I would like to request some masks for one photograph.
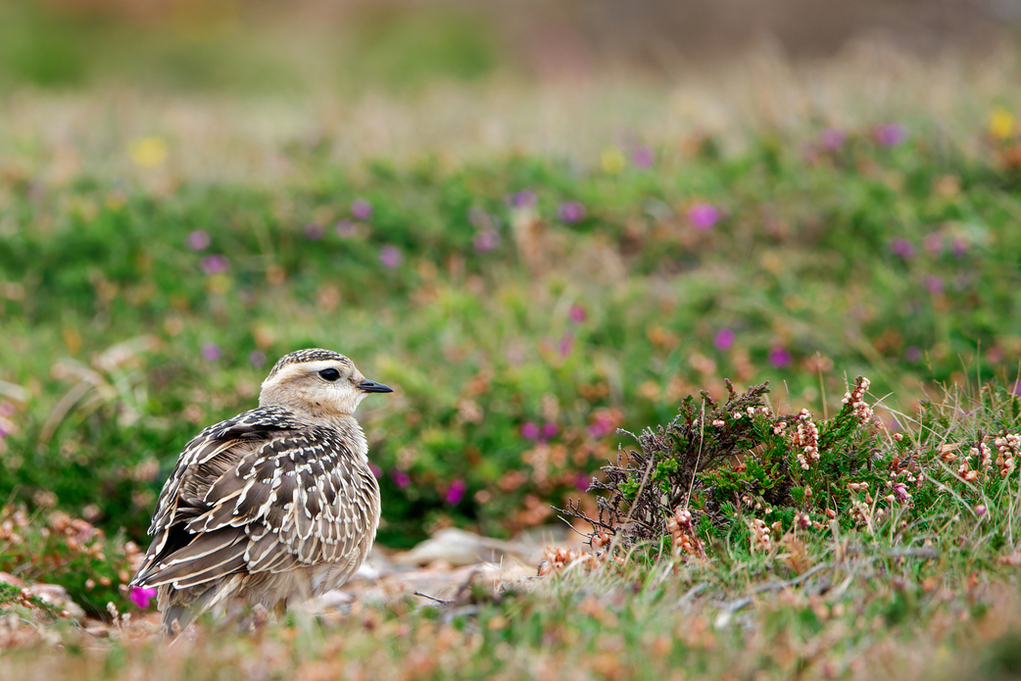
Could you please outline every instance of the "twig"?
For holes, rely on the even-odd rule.
[[[418,591],[414,591],[413,595],[426,598],[442,605],[447,606],[453,603],[455,601],[446,600],[435,597]]]

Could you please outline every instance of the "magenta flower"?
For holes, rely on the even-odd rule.
[[[229,260],[226,255],[218,254],[202,257],[200,264],[200,269],[207,275],[212,275],[222,273],[229,269]]]
[[[562,337],[558,345],[558,352],[561,358],[566,358],[572,354],[575,340],[573,333],[569,332]]]
[[[584,322],[587,316],[585,308],[578,304],[573,304],[569,311],[569,318],[572,323],[576,324],[580,324]]]
[[[0,426],[0,439],[5,438],[9,433],[3,426]]]
[[[891,242],[890,247],[890,251],[896,255],[906,260],[912,258],[915,252],[914,246],[907,239],[900,238]]]
[[[768,355],[770,363],[777,368],[784,368],[790,365],[793,359],[789,351],[782,347],[775,347],[770,350]]]
[[[958,236],[953,239],[951,246],[951,251],[955,257],[962,257],[966,252],[968,248],[968,242],[963,238]]]
[[[306,223],[304,230],[306,238],[310,240],[317,241],[322,239],[325,234],[325,228],[321,225],[315,222]]]
[[[157,588],[142,588],[132,586],[129,590],[129,598],[135,606],[141,609],[146,609],[150,606],[150,601],[156,597],[157,593]]]
[[[538,440],[540,436],[540,428],[534,422],[527,422],[521,426],[520,431],[523,438],[530,440]]]
[[[612,417],[606,414],[597,414],[594,419],[592,424],[588,428],[588,433],[591,437],[596,438],[604,437],[610,434],[614,431],[614,426],[612,421]]]
[[[729,349],[733,344],[736,337],[734,332],[728,328],[723,328],[714,336],[714,345],[718,351],[724,352]]]
[[[697,230],[704,231],[711,229],[716,225],[720,218],[720,211],[714,206],[707,203],[696,203],[687,212],[687,217],[692,226]]]
[[[264,352],[258,349],[252,351],[249,355],[249,360],[252,365],[257,368],[261,368],[265,364],[266,360],[266,356]]]
[[[580,492],[586,492],[589,487],[589,476],[585,473],[579,472],[575,478],[575,485],[576,489]]]
[[[217,344],[209,342],[204,344],[201,349],[201,354],[204,359],[209,362],[213,362],[219,360],[222,355],[222,350]]]
[[[186,241],[188,248],[196,252],[204,250],[211,244],[211,238],[208,232],[204,230],[195,230],[189,234]]]
[[[528,189],[512,194],[508,197],[508,201],[512,208],[521,209],[529,209],[534,208],[537,204],[537,195],[532,191]]]
[[[457,479],[451,482],[445,493],[444,499],[447,504],[452,506],[457,504],[462,500],[467,489],[466,483],[462,479]]]
[[[644,145],[640,145],[633,150],[631,156],[631,160],[636,167],[643,169],[648,169],[654,165],[656,156],[654,151],[651,147]]]
[[[559,428],[557,424],[552,422],[546,422],[542,427],[541,432],[542,438],[546,440],[551,439],[556,436],[559,431]]]
[[[367,199],[359,198],[352,202],[350,209],[352,216],[358,220],[364,221],[370,219],[373,213],[373,206]]]
[[[381,249],[379,258],[381,263],[388,268],[393,269],[399,266],[403,262],[403,257],[401,253],[397,248],[390,246],[385,246]]]
[[[922,353],[921,349],[917,346],[912,345],[905,348],[904,353],[904,359],[910,363],[914,363],[918,361],[922,357]]]
[[[383,475],[383,471],[380,467],[375,464],[370,462],[369,465],[370,469],[373,474],[375,478],[380,479]]]
[[[579,202],[573,201],[563,203],[558,207],[557,214],[558,219],[563,222],[569,224],[575,223],[584,219],[586,212],[584,205]]]
[[[335,227],[337,235],[344,239],[355,237],[357,232],[355,224],[349,219],[343,219],[338,221]]]
[[[908,486],[904,483],[895,483],[892,488],[895,495],[898,500],[902,502],[906,502],[911,496],[908,492]]]
[[[846,134],[838,128],[834,127],[830,127],[822,131],[819,136],[819,143],[822,148],[828,151],[836,151],[842,147],[846,140]]]
[[[394,467],[390,472],[391,479],[398,488],[403,489],[409,486],[411,482],[410,476],[405,472]]]
[[[890,123],[876,126],[873,131],[874,137],[877,143],[881,145],[890,147],[899,145],[905,141],[907,137],[907,131],[903,126],[897,123]]]
[[[489,229],[477,234],[473,240],[473,244],[475,251],[481,253],[491,251],[497,247],[501,241],[500,235],[494,230]]]
[[[934,275],[930,275],[925,278],[925,288],[932,294],[939,294],[943,292],[945,288],[945,283],[942,277]]]

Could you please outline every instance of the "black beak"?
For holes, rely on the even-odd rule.
[[[393,392],[393,389],[386,385],[372,381],[366,380],[359,383],[358,387],[363,391],[369,393],[389,393]]]

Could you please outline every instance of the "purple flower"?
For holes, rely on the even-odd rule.
[[[5,438],[9,433],[3,426],[0,426],[0,439]]]
[[[211,362],[219,360],[222,355],[222,350],[217,344],[209,342],[204,344],[201,349],[201,355],[206,361]]]
[[[394,467],[390,472],[391,479],[398,488],[403,489],[409,486],[411,482],[410,476],[405,472]]]
[[[578,222],[584,218],[586,214],[586,210],[583,204],[574,201],[570,201],[561,204],[558,208],[557,212],[557,216],[559,220],[565,223],[570,224]]]
[[[380,467],[375,464],[370,462],[369,465],[370,469],[373,474],[375,478],[380,479],[383,475],[383,471]]]
[[[210,246],[211,238],[208,232],[204,230],[195,230],[189,234],[186,241],[188,248],[196,252],[204,250]]]
[[[573,304],[569,311],[569,320],[575,324],[580,324],[584,322],[587,316],[585,308],[578,304]]]
[[[821,132],[819,136],[819,143],[824,150],[831,151],[836,151],[842,147],[846,140],[846,134],[838,128],[834,127],[829,127]]]
[[[922,357],[922,353],[921,349],[917,346],[912,345],[905,348],[904,353],[904,359],[910,363],[914,363],[918,361]]]
[[[542,427],[541,432],[543,439],[547,440],[552,438],[556,436],[559,431],[559,428],[557,424],[552,422],[546,422]]]
[[[782,347],[775,347],[770,350],[768,355],[770,363],[777,368],[783,368],[789,366],[792,362],[792,357],[788,350]]]
[[[307,224],[306,223],[304,231],[307,239],[315,241],[321,240],[324,236],[325,230],[323,226],[315,222],[311,222]]]
[[[520,431],[523,438],[530,440],[537,440],[540,436],[540,428],[534,422],[527,422],[521,426]]]
[[[490,251],[494,249],[500,244],[501,240],[499,233],[494,230],[490,229],[477,234],[473,240],[473,244],[475,251],[481,253]]]
[[[904,502],[908,500],[911,496],[908,492],[908,486],[904,483],[895,483],[893,486],[893,491],[896,497],[899,501]]]
[[[716,349],[722,352],[727,350],[732,346],[735,339],[735,334],[730,328],[723,328],[714,336],[714,345]]]
[[[906,260],[913,257],[915,250],[911,242],[903,238],[899,238],[891,242],[890,247],[890,251],[896,255]]]
[[[890,123],[880,125],[875,127],[873,132],[876,142],[881,145],[890,147],[899,145],[905,141],[907,137],[907,131],[903,126],[897,123]]]
[[[203,272],[208,275],[212,275],[225,272],[229,267],[229,260],[226,255],[218,254],[202,257],[200,263],[200,267]]]
[[[558,352],[561,358],[567,358],[573,351],[574,343],[575,339],[572,333],[569,332],[564,334],[559,343],[558,348]]]
[[[157,593],[157,588],[150,588],[130,587],[129,592],[129,598],[135,606],[141,609],[147,609],[152,599],[156,597]]]
[[[968,242],[963,238],[959,236],[952,239],[951,251],[955,257],[962,257],[966,252],[968,248]]]
[[[714,227],[720,219],[720,211],[714,206],[707,203],[696,203],[687,212],[687,217],[692,226],[697,230],[702,231],[706,231]]]
[[[257,368],[261,368],[265,364],[266,360],[266,356],[263,351],[257,349],[252,351],[249,355],[249,360],[252,365]]]
[[[388,268],[393,269],[399,266],[404,258],[401,253],[397,248],[390,246],[385,246],[381,249],[379,258],[381,263]]]
[[[976,515],[980,516],[980,517],[985,515],[987,511],[987,507],[983,504],[979,504],[975,506],[975,511]]]
[[[930,275],[925,278],[924,286],[932,294],[939,294],[943,292],[945,288],[945,283],[942,277],[934,275]]]
[[[529,209],[534,208],[537,204],[537,195],[532,191],[528,189],[512,194],[508,197],[508,201],[512,208],[521,209]]]
[[[635,148],[632,152],[631,159],[635,166],[642,169],[650,168],[654,165],[656,156],[654,151],[650,146],[642,145]]]
[[[575,478],[575,485],[576,489],[580,492],[587,492],[589,485],[589,476],[585,473],[579,472]]]
[[[943,248],[943,240],[939,233],[933,233],[927,234],[923,241],[925,249],[927,253],[934,256],[939,254]]]
[[[462,499],[467,489],[466,483],[460,479],[455,479],[447,489],[444,498],[445,502],[449,505],[457,505]]]
[[[357,232],[355,224],[350,219],[343,219],[338,221],[335,227],[337,235],[343,238],[351,238],[355,236]]]
[[[371,218],[373,211],[373,206],[367,199],[359,198],[352,202],[350,208],[352,216],[357,219],[364,221]]]

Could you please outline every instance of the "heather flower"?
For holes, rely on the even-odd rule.
[[[352,216],[358,220],[364,221],[371,218],[373,211],[373,206],[369,201],[363,198],[358,198],[352,202],[350,209]]]
[[[540,430],[539,426],[532,422],[527,422],[521,426],[520,432],[523,438],[530,440],[537,440],[540,436]]]
[[[961,257],[965,254],[968,248],[968,242],[963,238],[959,236],[953,239],[951,245],[951,251],[954,256]]]
[[[465,482],[460,479],[455,479],[447,489],[444,498],[445,502],[449,505],[455,505],[459,503],[464,496],[467,486]]]
[[[907,131],[903,126],[897,123],[890,123],[881,125],[875,127],[873,132],[876,142],[883,146],[896,146],[904,142],[907,137]]]
[[[201,349],[201,356],[207,361],[211,362],[219,360],[222,355],[222,350],[217,344],[209,342],[204,344]]]
[[[631,160],[636,167],[643,169],[647,169],[653,166],[655,162],[655,152],[651,147],[644,145],[640,145],[633,150],[631,156]]]
[[[204,230],[195,230],[190,233],[187,238],[186,241],[188,248],[196,252],[204,250],[211,244],[211,238],[208,232]]]
[[[542,426],[541,433],[542,437],[547,440],[551,439],[557,435],[559,431],[559,428],[557,424],[552,422],[547,422]]]
[[[265,364],[266,360],[266,356],[264,352],[257,349],[252,351],[249,355],[249,361],[253,366],[257,368],[261,368]]]
[[[981,516],[985,515],[987,511],[987,507],[983,504],[979,504],[975,506],[975,511],[976,515]]]
[[[569,320],[575,324],[580,324],[584,322],[587,316],[585,308],[578,304],[573,304],[569,311]]]
[[[846,140],[846,134],[838,128],[834,127],[830,127],[822,131],[819,136],[819,143],[822,148],[828,151],[836,151],[842,147]]]
[[[491,251],[497,247],[501,241],[500,235],[495,230],[489,229],[477,234],[473,240],[473,244],[475,251],[481,253]]]
[[[714,345],[716,349],[722,352],[728,350],[733,344],[735,340],[735,334],[730,328],[723,328],[714,336]]]
[[[560,205],[557,212],[557,216],[560,221],[569,224],[575,223],[581,221],[586,216],[586,209],[580,202],[570,201]]]
[[[706,231],[714,227],[720,219],[720,211],[714,206],[707,203],[696,203],[687,212],[687,217],[692,226],[697,230],[702,231]]]
[[[323,226],[315,222],[306,223],[304,230],[306,238],[315,241],[321,240],[324,236],[325,230]]]
[[[890,251],[896,255],[906,260],[912,258],[915,251],[913,246],[910,241],[900,238],[891,242],[890,247]]]
[[[351,238],[355,236],[357,232],[355,224],[349,219],[343,219],[338,221],[335,227],[337,235],[343,238]]]
[[[394,467],[390,472],[391,479],[398,488],[403,489],[409,486],[411,482],[410,476],[405,472]]]
[[[567,358],[573,351],[575,338],[572,333],[569,332],[564,334],[559,343],[558,348],[558,352],[561,358]]]
[[[917,346],[912,345],[905,348],[904,353],[904,359],[910,363],[914,363],[918,361],[921,357],[922,353],[921,349]]]
[[[792,357],[789,351],[782,347],[775,347],[770,350],[768,355],[770,363],[777,368],[783,368],[789,366],[792,362]]]
[[[528,189],[512,194],[508,197],[508,201],[512,208],[521,209],[529,209],[534,208],[537,204],[537,195],[532,191]]]
[[[200,263],[200,267],[203,272],[208,275],[212,275],[222,273],[229,269],[229,260],[226,255],[218,254],[202,257]]]
[[[580,472],[575,476],[575,485],[576,489],[580,492],[587,492],[589,485],[589,477],[586,473]]]
[[[380,479],[383,475],[383,471],[380,467],[375,464],[370,462],[369,467],[375,478]]]
[[[945,282],[941,277],[934,275],[930,275],[925,278],[925,283],[924,283],[926,290],[935,295],[943,292],[945,288]]]
[[[152,599],[156,597],[157,593],[157,588],[142,588],[132,586],[129,590],[129,598],[135,606],[141,609],[147,609]]]
[[[397,267],[401,264],[403,257],[401,253],[398,249],[391,246],[385,246],[381,249],[379,258],[381,263],[388,268],[393,269]]]

